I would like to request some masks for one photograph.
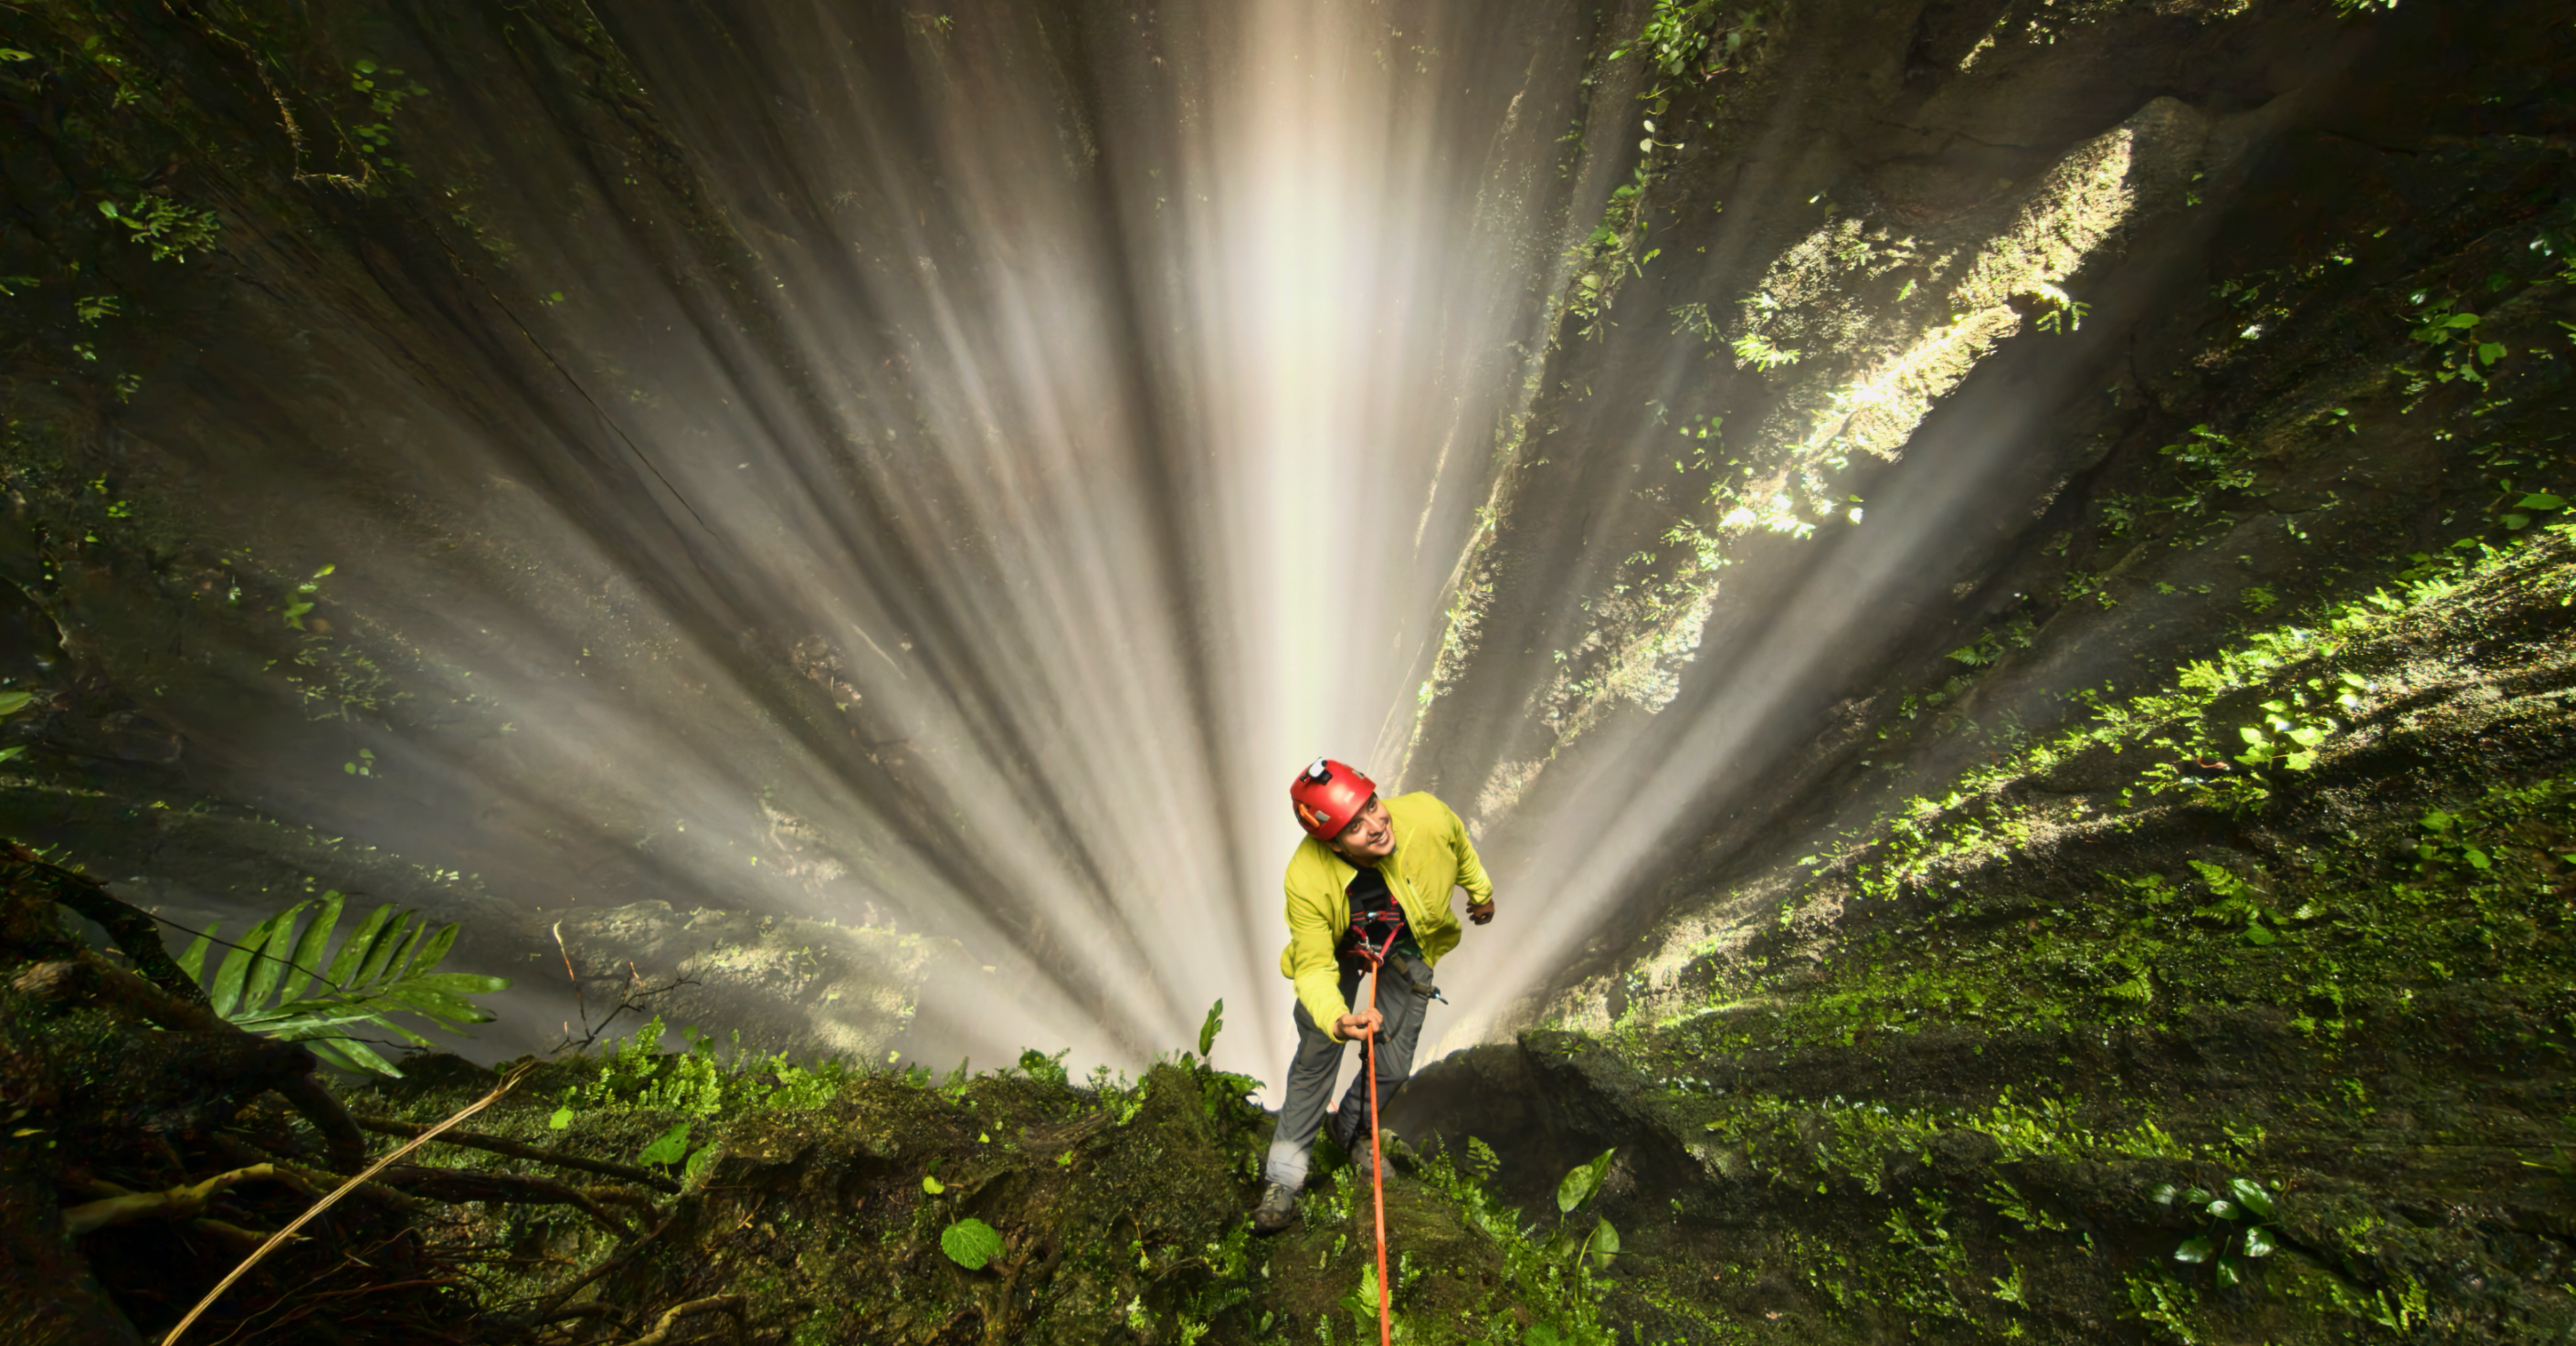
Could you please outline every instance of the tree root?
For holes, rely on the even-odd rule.
[[[658,1208],[650,1195],[608,1186],[578,1187],[521,1175],[398,1164],[352,1190],[352,1195],[376,1200],[408,1212],[416,1212],[423,1202],[479,1201],[506,1204],[573,1205],[620,1239],[632,1238],[635,1231],[608,1211],[608,1205],[624,1206],[649,1214]],[[297,1169],[288,1165],[265,1165],[325,1188],[346,1183],[346,1175]],[[253,1142],[230,1136],[216,1136],[216,1147],[237,1158],[261,1152]]]
[[[328,1193],[241,1262],[198,1301],[163,1338],[162,1346],[176,1346],[188,1327],[198,1320],[217,1299],[261,1260],[267,1252],[293,1235],[299,1227],[319,1216],[351,1190],[359,1188],[395,1162],[439,1133],[494,1104],[515,1087],[532,1067],[521,1067],[502,1079],[494,1089],[367,1168]]]
[[[225,1172],[196,1183],[156,1192],[133,1192],[102,1181],[91,1184],[92,1189],[106,1191],[110,1195],[62,1211],[69,1235],[78,1236],[108,1227],[152,1219],[170,1220],[198,1218],[213,1198],[233,1186],[248,1181],[276,1181],[291,1187],[308,1197],[318,1199],[323,1192],[295,1174],[263,1162]]]
[[[205,1144],[228,1161],[244,1166],[265,1163],[271,1164],[281,1174],[290,1175],[313,1187],[317,1195],[345,1181],[345,1175],[294,1164],[272,1157],[280,1153],[237,1136],[218,1132],[203,1139]],[[379,1183],[370,1183],[353,1191],[351,1195],[408,1215],[416,1214],[424,1207],[422,1200]]]
[[[160,938],[158,923],[152,915],[109,894],[100,881],[88,875],[46,863],[21,844],[10,843],[5,855],[19,867],[8,879],[25,882],[46,892],[52,899],[106,930],[116,941],[118,948],[149,982],[173,998],[211,1010],[207,993],[172,960]]]
[[[70,956],[32,964],[13,981],[14,988],[26,994],[50,998],[86,996],[168,1030],[232,1035],[274,1049],[279,1069],[243,1082],[278,1092],[321,1133],[333,1165],[353,1169],[365,1162],[366,1138],[347,1112],[310,1073],[316,1065],[309,1052],[291,1044],[275,1043],[240,1030],[203,1005],[180,1000],[87,948],[76,948]]]
[[[439,1143],[455,1145],[618,1179],[676,1196],[681,1190],[679,1183],[638,1167],[587,1158],[477,1133],[450,1131],[438,1136]],[[413,1138],[428,1128],[418,1124],[372,1115],[357,1115],[352,1119],[363,1129],[385,1135]]]
[[[453,1202],[476,1201],[526,1205],[571,1205],[621,1240],[634,1237],[634,1230],[610,1212],[588,1192],[548,1180],[515,1175],[403,1165],[386,1170],[376,1181],[434,1200]]]
[[[596,1301],[585,1301],[561,1306],[532,1321],[535,1326],[544,1326],[579,1318],[611,1320],[621,1328],[627,1328],[633,1319],[631,1314],[614,1306]]]
[[[678,1224],[680,1212],[674,1209],[649,1232],[605,1259],[598,1265],[548,1294],[538,1302],[533,1314],[533,1321],[544,1321],[575,1294],[629,1262],[637,1251],[654,1242]]]
[[[690,1317],[719,1312],[730,1314],[734,1321],[734,1336],[738,1342],[747,1330],[747,1295],[732,1294],[707,1297],[682,1303],[667,1310],[658,1318],[652,1330],[631,1342],[627,1346],[670,1346],[673,1331],[680,1322]]]

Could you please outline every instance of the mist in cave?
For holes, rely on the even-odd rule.
[[[1229,1064],[1265,1075],[1283,1058],[1277,872],[1296,835],[1281,792],[1317,752],[1360,761],[1395,786],[1456,573],[1490,490],[1500,428],[1528,399],[1570,218],[1596,211],[1619,147],[1569,154],[1559,138],[1585,87],[1591,20],[1550,7],[1267,5],[1123,11],[980,5],[940,14],[820,5],[602,15],[690,179],[602,147],[555,90],[463,68],[507,22],[427,13],[372,30],[380,64],[419,81],[393,176],[480,185],[405,201],[406,255],[369,260],[423,273],[391,319],[297,257],[265,256],[295,318],[284,347],[214,345],[147,392],[136,422],[182,438],[168,381],[233,413],[218,497],[258,517],[242,550],[308,575],[315,631],[391,638],[420,659],[390,679],[405,699],[457,708],[424,732],[362,732],[367,757],[231,725],[222,771],[284,819],[487,878],[506,904],[544,908],[641,899],[882,926],[963,943],[920,983],[909,1052],[1006,1061],[1027,1045],[1128,1065],[1190,1039],[1212,1001],[1235,1004]],[[569,1011],[540,951],[483,1055],[537,1045]],[[181,884],[158,895],[193,921],[227,908]],[[1514,990],[1471,978],[1461,1009]]]
[[[2219,92],[2185,103],[2155,69],[2084,85],[2046,66],[2061,20],[1951,14],[1913,38],[1901,80],[1850,56],[1878,35],[1864,14],[1677,24],[1661,9],[1282,2],[1252,6],[630,9],[562,23],[464,11],[352,13],[331,40],[360,51],[382,142],[291,137],[292,189],[341,210],[322,253],[226,199],[228,295],[199,305],[117,418],[192,505],[205,594],[283,614],[263,641],[228,627],[178,635],[157,655],[206,682],[121,714],[166,735],[179,778],[296,828],[478,884],[466,953],[521,982],[482,1056],[548,1045],[590,1006],[570,990],[638,957],[582,916],[640,901],[885,930],[934,942],[896,973],[901,1055],[1009,1061],[1025,1046],[1131,1066],[1190,1039],[1213,1001],[1233,1005],[1225,1063],[1267,1077],[1286,1053],[1277,871],[1298,835],[1281,796],[1289,773],[1321,753],[1450,800],[1480,836],[1508,914],[1464,952],[1425,1040],[1452,1049],[1600,1004],[1625,949],[1727,855],[1864,822],[1880,791],[1821,784],[1817,735],[1873,709],[1892,661],[2027,596],[1996,578],[2096,451],[2062,424],[2214,236],[2208,198],[2248,191],[2280,136],[2343,115],[2364,33],[2276,24],[2235,58],[2277,90],[2253,99],[2226,66],[2175,64]],[[281,855],[249,894],[160,873],[145,888],[174,918],[246,920],[344,878]],[[1979,731],[2026,732],[2066,712],[2059,674],[1982,707]],[[86,602],[117,641],[150,642],[109,582]],[[1686,126],[1664,108],[1694,82],[1719,110]],[[1890,111],[1845,124],[1851,88],[1890,90]],[[1679,31],[1706,45],[1690,64],[1651,47]],[[1733,111],[1723,91],[1750,70],[1765,96]]]
[[[513,394],[578,409],[548,436],[431,432],[419,450],[482,508],[502,481],[530,490],[497,542],[544,601],[439,555],[376,557],[398,587],[469,599],[478,616],[439,635],[459,697],[522,670],[494,706],[515,728],[509,767],[397,749],[378,771],[451,778],[645,855],[654,896],[769,912],[882,922],[964,941],[966,956],[922,982],[913,1051],[1006,1060],[1028,1045],[1126,1064],[1190,1040],[1211,1001],[1237,1004],[1229,1062],[1268,1075],[1288,1042],[1276,981],[1278,867],[1295,835],[1281,796],[1288,773],[1323,751],[1399,776],[1411,708],[1517,383],[1543,334],[1529,270],[1552,260],[1563,202],[1552,143],[1583,66],[1554,11],[1274,5],[1066,16],[1000,5],[933,17],[821,7],[766,8],[717,33],[672,15],[611,20],[766,287],[716,293],[671,283],[653,251],[673,228],[606,189],[595,210],[511,225],[518,271],[542,257],[563,298],[509,317],[563,379]],[[443,114],[490,130],[465,144],[494,179],[534,185],[600,171],[571,147],[465,89]],[[735,666],[747,648],[787,660],[832,711],[791,718]],[[618,637],[548,614],[568,589],[632,608]],[[763,835],[785,826],[813,844],[802,864],[755,863]]]

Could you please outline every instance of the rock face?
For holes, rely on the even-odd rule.
[[[2390,1339],[2547,1340],[2576,1324],[2576,1302],[2556,1279],[2568,1264],[2569,921],[2576,916],[2576,657],[2576,530],[2550,534],[2323,613],[2315,626],[2259,632],[2167,686],[2096,704],[2091,723],[2008,754],[1949,794],[1881,817],[1814,872],[1730,895],[1740,925],[1715,951],[1646,965],[1602,1035],[1541,1031],[1444,1059],[1407,1086],[1391,1116],[1417,1142],[1457,1152],[1473,1135],[1504,1155],[1498,1192],[1543,1213],[1555,1173],[1614,1143],[1631,1182],[1604,1197],[1635,1264],[1618,1278],[1647,1338],[1747,1331],[1752,1339],[2121,1335],[2216,1341]]]
[[[2508,535],[2506,496],[2564,480],[2550,422],[2565,388],[2555,217],[2567,203],[2530,138],[2568,115],[2551,88],[2565,50],[2540,28],[2466,26],[2429,7],[2361,26],[2293,7],[1925,6],[1911,20],[1828,4],[1713,31],[1743,55],[1663,79],[1638,194],[1614,205],[1587,246],[1597,265],[1562,298],[1566,319],[1465,576],[1404,779],[1455,799],[1487,828],[1490,857],[1566,915],[1541,938],[1588,950],[1500,1022],[1598,1021],[1631,966],[1713,937],[1708,901],[1777,874],[2022,739],[2081,719],[2085,695],[2132,688],[2216,651],[2232,629],[2384,585],[2410,553]],[[2511,133],[2446,93],[2475,86],[2525,120]],[[2471,346],[2498,363],[2460,373]]]

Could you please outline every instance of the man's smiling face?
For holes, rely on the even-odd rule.
[[[1331,843],[1334,850],[1345,860],[1357,866],[1373,866],[1393,852],[1395,844],[1390,817],[1381,799],[1373,794],[1361,810]]]

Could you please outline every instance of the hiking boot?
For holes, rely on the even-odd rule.
[[[1378,1131],[1378,1150],[1382,1152],[1390,1174],[1397,1171],[1412,1171],[1413,1154],[1390,1129]],[[1348,1151],[1356,1180],[1367,1184],[1375,1179],[1378,1154],[1374,1153],[1366,1138],[1362,1135]]]
[[[1293,1221],[1297,1198],[1297,1192],[1284,1184],[1273,1182],[1266,1185],[1264,1194],[1252,1213],[1252,1223],[1257,1231],[1264,1234],[1274,1234],[1285,1230]]]

